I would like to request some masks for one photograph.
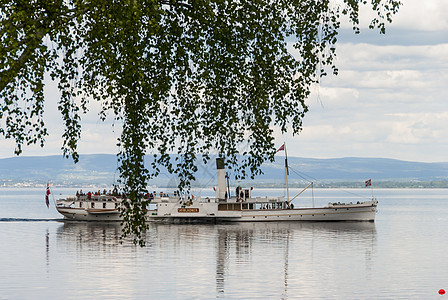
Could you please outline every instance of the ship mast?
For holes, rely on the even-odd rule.
[[[288,177],[289,173],[288,166],[287,157],[286,144],[284,141],[284,144],[275,152],[277,153],[282,150],[285,151],[285,173],[286,183],[287,199],[288,203],[290,202],[289,199],[289,194]]]
[[[287,198],[288,204],[289,202],[289,194],[288,177],[289,173],[287,157],[286,143],[284,143],[285,159],[285,172],[286,184]]]

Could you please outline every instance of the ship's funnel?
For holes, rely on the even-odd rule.
[[[225,199],[226,197],[226,187],[225,172],[225,168],[224,159],[222,158],[216,158],[217,175],[218,181],[218,198],[221,199]]]

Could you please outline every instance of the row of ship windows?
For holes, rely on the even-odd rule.
[[[94,205],[96,204],[95,202],[91,202],[90,205],[91,208],[100,208],[98,207],[94,207],[99,205]],[[106,209],[106,207],[107,203],[102,203],[102,208],[105,209]],[[81,201],[79,204],[79,208],[82,208],[83,207],[83,203]],[[118,208],[118,203],[115,203],[115,208]],[[98,202],[97,204],[99,204]]]
[[[290,206],[285,202],[278,202],[276,203],[223,203],[218,205],[218,210],[222,211],[233,210],[248,210],[246,209],[253,210],[274,209],[291,209],[295,207],[291,204]]]

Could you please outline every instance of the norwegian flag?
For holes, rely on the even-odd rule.
[[[46,203],[47,208],[49,208],[49,196],[51,192],[50,193],[49,183],[47,183],[46,193],[45,197]]]
[[[370,178],[369,180],[365,181],[365,187],[371,186],[372,185],[371,180]]]
[[[276,152],[276,153],[280,151],[284,151],[285,149],[285,144],[284,144],[281,146],[280,147]]]

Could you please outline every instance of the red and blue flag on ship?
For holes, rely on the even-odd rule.
[[[47,208],[49,208],[49,196],[51,192],[50,193],[49,183],[47,183],[46,192],[45,198],[46,202],[46,204]]]
[[[284,144],[281,146],[280,147],[276,152],[276,153],[280,151],[285,150],[285,144]]]
[[[287,160],[287,154],[285,144],[284,142],[283,145],[279,147],[279,149],[275,152],[278,153],[280,151],[285,151],[285,168],[288,176],[289,174],[289,170]]]

